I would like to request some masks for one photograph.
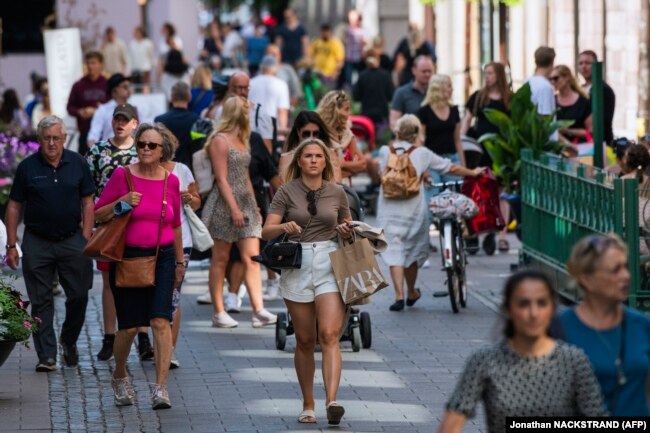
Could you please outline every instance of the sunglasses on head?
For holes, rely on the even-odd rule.
[[[309,191],[307,194],[308,206],[307,208],[309,213],[311,216],[315,216],[317,214],[316,197],[316,191]]]
[[[320,131],[316,131],[304,130],[300,133],[300,135],[302,139],[313,138],[320,138]]]
[[[162,144],[151,142],[137,141],[136,145],[138,149],[143,149],[148,148],[148,149],[153,151],[154,150],[158,147],[162,147]]]
[[[617,243],[616,239],[608,236],[594,235],[589,238],[589,241],[587,247],[584,251],[585,254],[592,250],[598,254],[602,254],[611,246]]]

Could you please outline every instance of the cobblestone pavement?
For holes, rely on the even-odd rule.
[[[0,372],[0,431],[65,432],[232,432],[327,431],[321,375],[317,373],[316,387],[318,425],[300,425],[295,421],[301,406],[300,393],[293,366],[294,338],[289,336],[286,351],[275,350],[273,328],[253,329],[250,322],[250,307],[245,299],[242,313],[235,316],[241,326],[227,331],[210,327],[211,306],[196,305],[195,296],[207,288],[207,269],[195,266],[188,273],[182,296],[183,318],[177,353],[182,368],[170,372],[169,388],[173,409],[153,412],[150,407],[150,384],[155,376],[153,363],[139,361],[133,348],[128,364],[137,396],[137,405],[117,409],[113,403],[110,382],[112,362],[98,362],[95,357],[101,345],[101,279],[97,273],[91,293],[85,325],[79,341],[80,363],[78,368],[62,368],[51,374],[33,372],[37,359],[33,350],[16,348]],[[387,311],[394,297],[390,287],[373,297],[373,302],[362,309],[370,313],[372,321],[372,348],[353,353],[349,343],[342,342],[344,368],[338,400],[347,410],[339,430],[362,432],[435,432],[445,405],[467,355],[476,348],[493,340],[497,332],[495,311],[503,278],[517,257],[514,252],[487,257],[482,253],[469,259],[470,296],[468,308],[457,315],[452,315],[447,298],[432,298],[431,292],[444,289],[444,278],[438,267],[439,256],[433,254],[430,267],[422,270],[418,281],[424,295],[415,307],[396,313]],[[485,431],[481,411],[466,427],[465,432]],[[56,297],[57,327],[63,321],[64,297]],[[284,311],[282,301],[272,301],[266,307],[275,312]],[[519,245],[511,239],[512,247]]]

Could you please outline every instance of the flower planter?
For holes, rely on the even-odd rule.
[[[9,356],[11,352],[14,348],[16,344],[16,342],[10,341],[0,341],[0,365],[1,367]]]

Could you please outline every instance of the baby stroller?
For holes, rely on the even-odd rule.
[[[370,316],[368,312],[359,312],[358,308],[347,306],[346,311],[347,321],[340,339],[341,342],[346,341],[351,341],[353,352],[358,352],[362,348],[367,349],[371,347],[372,340],[371,321]],[[275,335],[275,341],[277,350],[283,351],[285,348],[287,336],[293,335],[295,332],[289,313],[279,312],[277,316]]]
[[[352,115],[350,118],[352,131],[357,140],[357,144],[361,152],[365,153],[368,152],[373,152],[375,148],[376,135],[375,126],[372,120],[366,116],[358,115]]]
[[[464,151],[467,168],[472,169],[480,166],[481,159],[483,158],[483,150],[479,143],[474,138],[467,136],[462,136],[461,141]],[[465,249],[469,255],[475,255],[480,249],[478,234],[473,234],[465,237]],[[494,237],[487,235],[484,240],[483,247],[487,255],[493,255],[496,250],[496,243]]]

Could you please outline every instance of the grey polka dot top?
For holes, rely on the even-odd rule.
[[[482,401],[485,407],[488,429],[490,433],[505,432],[506,416],[605,416],[606,412],[598,383],[587,358],[582,350],[557,340],[554,350],[548,355],[537,358],[524,357],[513,352],[505,341],[496,345],[480,349],[469,357],[458,383],[446,407],[449,411],[461,413],[468,417],[474,417],[477,402]]]

